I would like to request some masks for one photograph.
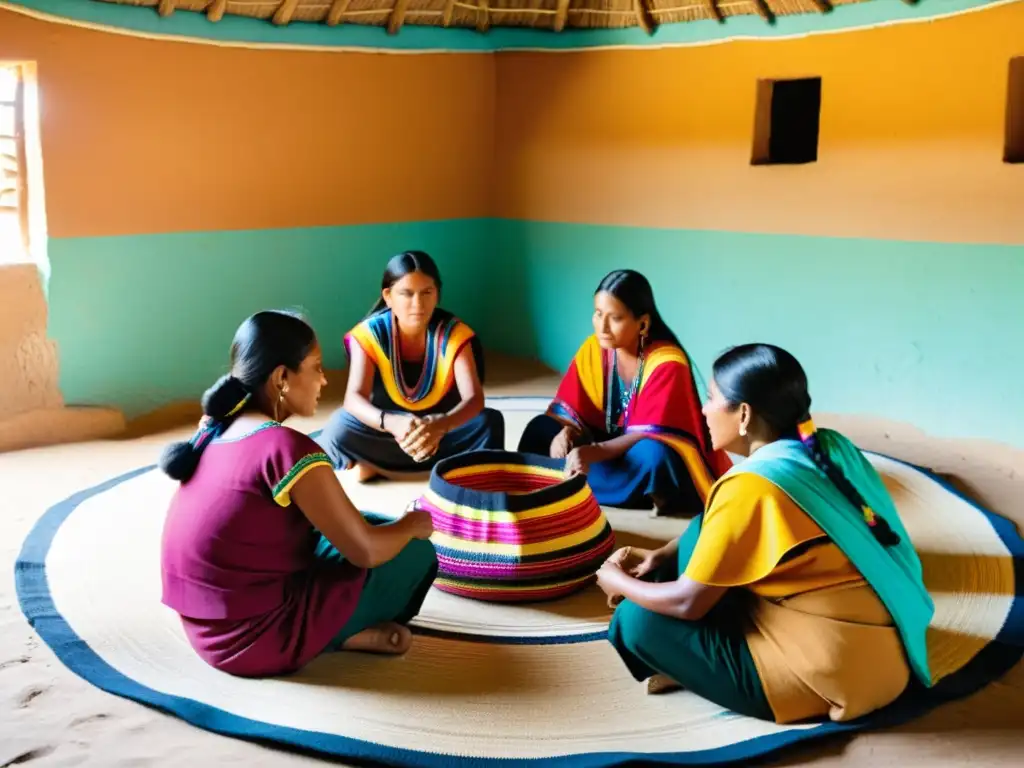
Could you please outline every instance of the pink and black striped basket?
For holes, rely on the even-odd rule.
[[[564,461],[536,455],[496,450],[473,451],[440,461],[432,471],[427,492],[413,503],[431,514],[436,532],[432,538],[439,560],[439,572],[434,586],[455,595],[491,602],[527,602],[548,600],[569,595],[587,586],[614,547],[614,533],[583,475],[566,479],[563,471]]]

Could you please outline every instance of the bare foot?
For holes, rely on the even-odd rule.
[[[652,494],[651,498],[652,504],[652,508],[649,512],[649,517],[653,519],[655,518],[667,516],[666,511],[666,503],[663,498],[656,494]]]
[[[668,517],[673,518],[690,516],[682,506],[678,503],[671,502],[654,493],[651,497],[653,507],[648,514],[651,519]]]
[[[668,676],[658,673],[645,680],[646,692],[649,695],[655,695],[680,690],[684,687]]]
[[[356,480],[360,483],[365,483],[379,476],[377,470],[365,464],[359,463],[352,467],[356,473]]]
[[[412,633],[407,627],[391,622],[376,625],[360,632],[347,640],[342,646],[342,650],[395,655],[401,655],[408,651],[412,641]]]

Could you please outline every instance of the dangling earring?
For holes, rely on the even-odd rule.
[[[648,330],[646,326],[641,328],[639,342],[639,347],[638,354],[642,355],[645,347]]]
[[[280,422],[279,407],[282,407],[284,403],[285,390],[282,386],[282,388],[279,392],[279,397],[274,406],[274,421]]]

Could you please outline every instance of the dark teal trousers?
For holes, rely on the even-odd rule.
[[[356,610],[325,650],[338,650],[345,641],[359,632],[378,624],[388,622],[406,624],[417,615],[437,574],[437,557],[432,543],[427,540],[413,540],[392,560],[369,571]],[[342,561],[344,556],[322,535],[316,551],[317,558],[330,561]],[[366,519],[373,525],[387,524],[391,520],[379,515],[365,514]]]
[[[642,681],[659,672],[670,677],[695,694],[739,714],[774,721],[774,716],[767,700],[744,634],[746,611],[741,590],[730,590],[704,618],[698,621],[688,621],[657,614],[624,599],[616,609],[609,630],[609,639],[635,680]],[[680,538],[677,559],[662,566],[650,580],[661,582],[675,580],[684,572],[697,542],[702,517],[697,516]]]

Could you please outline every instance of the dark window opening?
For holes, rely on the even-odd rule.
[[[757,89],[754,140],[751,163],[755,165],[772,164],[801,164],[815,162],[818,154],[821,96],[821,77],[787,80],[760,80]]]
[[[1010,60],[1008,78],[1004,156],[1004,163],[1024,163],[1024,57],[1017,57]]]

